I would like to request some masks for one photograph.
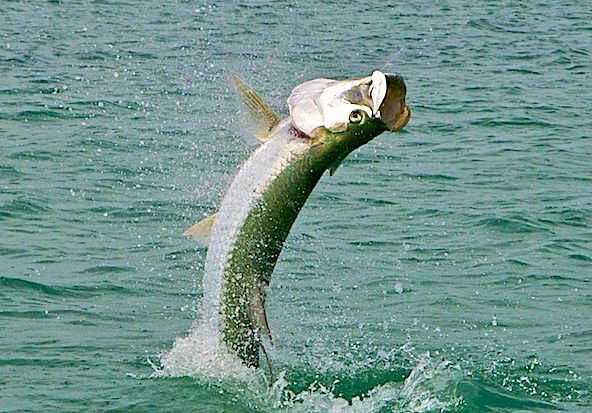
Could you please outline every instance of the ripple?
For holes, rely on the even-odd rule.
[[[555,125],[543,121],[539,119],[535,119],[527,117],[515,117],[510,119],[484,118],[477,119],[469,122],[471,125],[489,127],[489,128],[510,127],[524,128],[525,127],[536,127],[551,128],[555,126]]]
[[[470,20],[468,22],[468,26],[480,29],[487,31],[499,33],[526,33],[525,31],[513,29],[509,29],[498,24],[495,24],[488,20],[483,18],[478,19]]]
[[[510,411],[530,411],[533,409],[547,412],[563,410],[558,406],[549,402],[535,400],[531,398],[517,396],[507,392],[503,392],[497,389],[482,384],[466,381],[460,385],[459,391],[463,394],[467,411],[480,411],[485,406],[497,407],[494,411],[506,411],[506,409],[513,409]]]
[[[588,262],[592,261],[592,257],[589,255],[588,255],[581,253],[572,253],[574,254],[569,254],[569,256],[572,260],[573,259],[580,261]]]
[[[9,113],[0,113],[0,120],[21,121],[45,121],[57,119],[69,119],[77,117],[74,113],[64,110],[67,108],[63,108],[62,110],[35,109],[21,111],[13,114]]]
[[[534,233],[538,232],[551,233],[554,231],[536,225],[521,217],[501,218],[495,218],[486,218],[478,221],[475,225],[489,228],[498,232],[507,233],[515,233],[519,234],[524,233]]]
[[[31,151],[28,150],[24,151],[19,151],[7,156],[11,159],[20,160],[30,160],[49,161],[55,159],[56,153],[45,150],[39,150]]]
[[[35,293],[39,293],[44,295],[64,297],[72,297],[89,298],[108,293],[118,293],[131,294],[132,291],[120,286],[108,283],[92,286],[52,286],[24,279],[0,276],[0,285],[5,289],[10,289],[16,291],[28,291],[28,294]]]
[[[48,295],[64,296],[68,296],[69,292],[67,289],[51,287],[43,284],[17,278],[4,277],[0,277],[0,285],[4,288],[8,288],[18,290],[28,290],[42,293]],[[77,294],[72,294],[75,296]]]
[[[19,217],[22,218],[28,218],[37,217],[52,210],[48,207],[43,205],[39,202],[34,202],[34,201],[22,198],[18,198],[0,205],[0,220]]]
[[[69,309],[67,310],[30,310],[0,311],[0,319],[57,319],[55,318],[63,319],[64,322],[71,322],[70,318],[75,318],[79,321],[88,318],[97,320],[122,322],[127,321],[125,318],[112,315],[104,315],[88,311],[76,310]]]
[[[12,166],[8,165],[0,165],[0,175],[4,178],[19,178],[25,175]]]
[[[414,178],[418,179],[422,179],[440,181],[455,181],[459,179],[458,177],[451,175],[443,174],[417,173],[413,174],[409,173],[403,173],[402,176]]]
[[[521,267],[530,267],[534,266],[530,263],[522,259],[514,258],[510,258],[512,259],[508,259],[507,262],[515,265]]]
[[[532,69],[522,68],[508,68],[507,71],[512,73],[527,74],[532,74],[539,75],[542,74],[538,71]]]
[[[0,358],[0,366],[25,367],[42,367],[47,368],[70,367],[79,367],[82,365],[88,365],[88,362],[85,361],[73,360],[69,358],[61,359],[35,358]]]
[[[125,266],[101,265],[96,265],[98,266],[93,266],[85,269],[79,272],[81,275],[92,274],[111,274],[124,273],[129,272],[134,270],[134,268]],[[118,289],[122,287],[117,287]]]

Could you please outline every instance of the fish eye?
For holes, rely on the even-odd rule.
[[[365,112],[361,110],[354,110],[356,111],[352,111],[349,117],[349,121],[352,123],[356,124],[360,123],[364,120],[365,114]]]

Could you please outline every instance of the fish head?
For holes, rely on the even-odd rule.
[[[368,142],[385,131],[398,131],[406,125],[410,118],[410,110],[406,102],[406,86],[402,76],[384,73],[376,70],[370,76],[339,81],[327,79],[317,79],[303,83],[294,89],[288,100],[291,122],[295,128],[310,138],[311,145],[327,144],[342,157],[358,147]]]

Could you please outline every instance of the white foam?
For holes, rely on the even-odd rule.
[[[194,325],[188,335],[176,339],[171,350],[161,354],[160,360],[161,366],[155,369],[155,376],[169,376],[173,377],[188,376],[209,379],[235,379],[241,381],[249,380],[261,374],[257,370],[244,366],[237,357],[227,352],[220,344],[217,331],[212,331],[210,322],[199,322]]]

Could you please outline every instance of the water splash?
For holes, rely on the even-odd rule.
[[[189,376],[207,379],[227,380],[232,379],[240,381],[262,380],[262,373],[256,369],[244,366],[236,356],[227,352],[224,346],[220,345],[219,335],[209,322],[200,321],[195,323],[187,336],[176,339],[171,350],[160,355],[160,366],[155,368],[154,377],[176,377]]]
[[[421,356],[417,364],[405,381],[401,394],[404,405],[411,412],[445,411],[450,407],[455,407],[462,403],[462,398],[453,394],[449,394],[449,400],[441,400],[442,396],[446,394],[449,390],[451,382],[458,383],[458,380],[450,380],[461,374],[460,367],[446,360],[439,362],[431,358],[430,354],[427,353]]]
[[[152,377],[175,377],[190,376],[199,380],[222,386],[225,392],[234,392],[243,402],[259,411],[268,412],[327,412],[336,413],[413,412],[421,413],[436,411],[443,412],[450,411],[462,404],[462,397],[455,393],[462,372],[459,367],[448,361],[434,360],[428,352],[416,358],[416,364],[404,382],[392,381],[378,385],[362,394],[355,395],[350,398],[344,397],[337,389],[340,380],[336,380],[330,385],[321,383],[317,379],[313,379],[305,390],[294,390],[288,377],[289,371],[285,370],[279,373],[276,379],[270,383],[261,371],[246,367],[235,357],[229,354],[213,340],[204,325],[200,324],[186,337],[178,338],[170,351],[161,355],[160,366],[152,366],[156,369]],[[357,380],[353,374],[352,380]]]
[[[447,361],[434,360],[428,352],[418,358],[417,363],[407,378],[403,383],[394,381],[378,385],[363,394],[355,396],[350,399],[340,395],[337,390],[338,380],[329,386],[313,381],[306,390],[296,393],[290,390],[288,382],[282,373],[273,385],[269,393],[270,398],[274,400],[273,411],[300,412],[335,412],[360,413],[383,412],[415,412],[419,413],[435,411],[443,412],[450,411],[462,404],[462,397],[456,395],[456,389],[461,373],[460,368]],[[351,380],[356,380],[354,375]]]

